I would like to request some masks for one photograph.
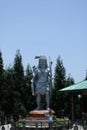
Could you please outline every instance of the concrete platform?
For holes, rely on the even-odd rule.
[[[48,120],[48,116],[47,118],[46,114],[49,114],[49,110],[34,110],[30,112],[27,118],[27,120]],[[52,109],[51,111],[53,115],[55,113]]]

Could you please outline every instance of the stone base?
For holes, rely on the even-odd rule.
[[[49,113],[49,110],[34,110],[30,112],[28,118],[27,116],[27,120],[48,120],[48,117],[44,115]],[[54,112],[55,111],[51,110],[52,114],[54,114]]]

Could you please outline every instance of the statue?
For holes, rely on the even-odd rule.
[[[49,110],[50,110],[50,99],[52,84],[52,75],[51,68],[52,62],[49,62],[49,66],[48,68],[47,61],[47,60],[45,56],[36,56],[35,59],[39,59],[38,67],[34,66],[33,67],[33,72],[32,87],[32,94],[35,95],[36,95],[36,100],[37,106],[36,110],[40,110],[41,108],[41,104],[40,106],[41,100],[41,95],[45,95],[46,105],[46,109]]]

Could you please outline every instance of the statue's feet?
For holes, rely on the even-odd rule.
[[[47,110],[52,110],[49,108],[47,108]]]

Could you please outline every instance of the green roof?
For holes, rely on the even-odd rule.
[[[82,91],[80,92],[85,91],[87,91],[87,80],[83,81],[82,81],[70,86],[64,88],[59,90],[59,92],[66,92],[64,91],[68,92],[77,91]]]

